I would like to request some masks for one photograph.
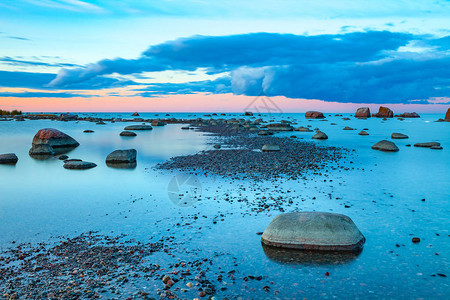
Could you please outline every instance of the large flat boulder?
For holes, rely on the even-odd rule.
[[[409,137],[407,135],[400,133],[392,133],[391,136],[392,139],[408,139]]]
[[[261,240],[263,244],[276,247],[306,250],[339,251],[350,251],[357,252],[361,251],[365,242],[365,238],[350,218],[344,215],[332,213],[320,212],[295,212],[282,214],[275,217],[263,233]]]
[[[151,130],[153,129],[152,126],[148,125],[132,125],[125,127],[124,130],[132,130],[130,131],[139,130]]]
[[[414,147],[424,147],[424,148],[439,147],[440,145],[440,143],[438,142],[427,142],[423,143],[418,143],[414,144]]]
[[[263,146],[261,150],[264,152],[269,152],[280,151],[280,147],[278,145],[267,144],[263,145]]]
[[[50,128],[46,128],[38,131],[34,137],[32,142],[33,146],[46,144],[54,148],[76,148],[80,144],[74,139],[68,135],[56,129]]]
[[[383,141],[378,142],[372,146],[372,149],[387,152],[395,152],[399,151],[399,149],[393,142],[385,140],[381,140]]]
[[[362,108],[358,108],[354,116],[357,118],[367,118],[371,117],[371,115],[369,107],[360,107]]]
[[[71,169],[82,170],[89,169],[93,168],[97,166],[95,163],[78,160],[72,160],[70,161],[66,161],[63,166],[66,169]]]
[[[322,112],[314,111],[307,111],[305,114],[305,118],[310,119],[321,119],[325,118],[324,114]]]
[[[106,163],[110,164],[119,163],[131,163],[136,162],[136,158],[137,152],[135,149],[129,149],[125,150],[116,150],[109,154],[106,159]]]
[[[415,112],[406,112],[404,113],[399,115],[396,117],[405,118],[420,118],[420,115]]]
[[[0,164],[16,164],[18,160],[18,157],[13,153],[8,153],[6,154],[0,154]]]

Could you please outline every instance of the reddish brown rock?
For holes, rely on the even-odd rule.
[[[397,117],[406,118],[420,118],[420,114],[419,116],[416,112],[408,113],[410,112],[405,112],[405,113],[398,115],[397,116]]]
[[[380,106],[378,113],[374,115],[375,117],[382,118],[391,118],[393,117],[393,113],[390,109],[386,107]]]
[[[310,119],[321,119],[325,118],[325,117],[322,112],[314,111],[309,111],[305,113],[305,118]]]
[[[450,122],[450,108],[448,108],[448,109],[445,116],[444,120],[448,122]]]
[[[354,116],[357,118],[367,118],[371,117],[371,115],[369,107],[360,107],[362,108],[358,108]]]
[[[32,142],[33,146],[46,144],[53,148],[57,148],[76,147],[80,145],[76,140],[64,133],[56,129],[50,128],[46,128],[38,131],[34,137]]]

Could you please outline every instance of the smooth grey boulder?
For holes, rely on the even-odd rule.
[[[38,131],[34,137],[32,143],[33,146],[37,145],[41,145],[45,144],[50,146],[53,148],[76,148],[80,144],[74,139],[68,135],[56,129],[50,128],[46,128]]]
[[[372,149],[377,150],[388,152],[395,152],[399,151],[399,149],[393,142],[385,140],[381,140],[383,141],[378,142],[372,146]]]
[[[55,152],[51,146],[47,144],[40,144],[36,145],[33,145],[31,149],[29,151],[29,155],[32,156],[41,156],[41,155],[45,156],[49,156],[55,154]]]
[[[137,130],[151,130],[153,129],[152,126],[148,125],[132,125],[125,127],[124,130],[132,130],[130,131]]]
[[[400,133],[392,133],[391,136],[392,139],[408,139],[409,137],[407,135]]]
[[[440,143],[436,142],[428,142],[424,143],[418,143],[414,144],[414,147],[421,147],[430,148],[436,146],[440,146]]]
[[[93,168],[97,166],[95,163],[83,161],[76,160],[72,160],[70,161],[66,161],[63,166],[66,169],[75,169],[80,170],[89,169]]]
[[[6,154],[0,154],[0,164],[16,164],[18,160],[18,157],[13,153],[8,153]]]
[[[280,147],[277,145],[272,145],[267,144],[263,145],[263,146],[261,150],[264,152],[267,152],[280,151]]]
[[[120,134],[120,136],[132,137],[137,136],[137,134],[133,132],[129,131],[122,131]]]
[[[295,212],[293,213],[287,213],[279,215],[273,219],[262,235],[261,240],[264,244],[275,247],[299,249],[304,250],[333,251],[346,251],[357,252],[361,251],[365,242],[365,238],[350,218],[341,214],[322,212]]]
[[[116,150],[109,154],[106,159],[106,163],[112,164],[117,163],[131,163],[136,162],[136,158],[137,152],[135,149],[129,149],[125,150]]]
[[[328,139],[328,137],[324,132],[320,131],[319,131],[314,135],[313,134],[312,139],[315,139],[324,140]]]

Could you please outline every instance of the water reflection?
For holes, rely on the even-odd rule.
[[[361,252],[343,252],[321,251],[310,251],[291,249],[280,248],[264,245],[266,244],[261,243],[265,254],[269,259],[278,263],[285,264],[312,265],[341,265],[350,263],[358,257]]]

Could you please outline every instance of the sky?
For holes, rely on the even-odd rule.
[[[379,105],[387,105],[397,112],[445,112],[450,105],[450,1],[442,0],[328,0],[318,1],[296,0],[261,1],[235,0],[196,1],[166,0],[149,1],[139,0],[1,0],[0,5],[0,109],[16,109],[33,112],[40,111],[116,111],[219,112],[251,110],[255,99],[262,102],[267,97],[285,112],[302,112],[315,109],[327,112],[354,112],[357,107],[368,106],[375,111]]]

